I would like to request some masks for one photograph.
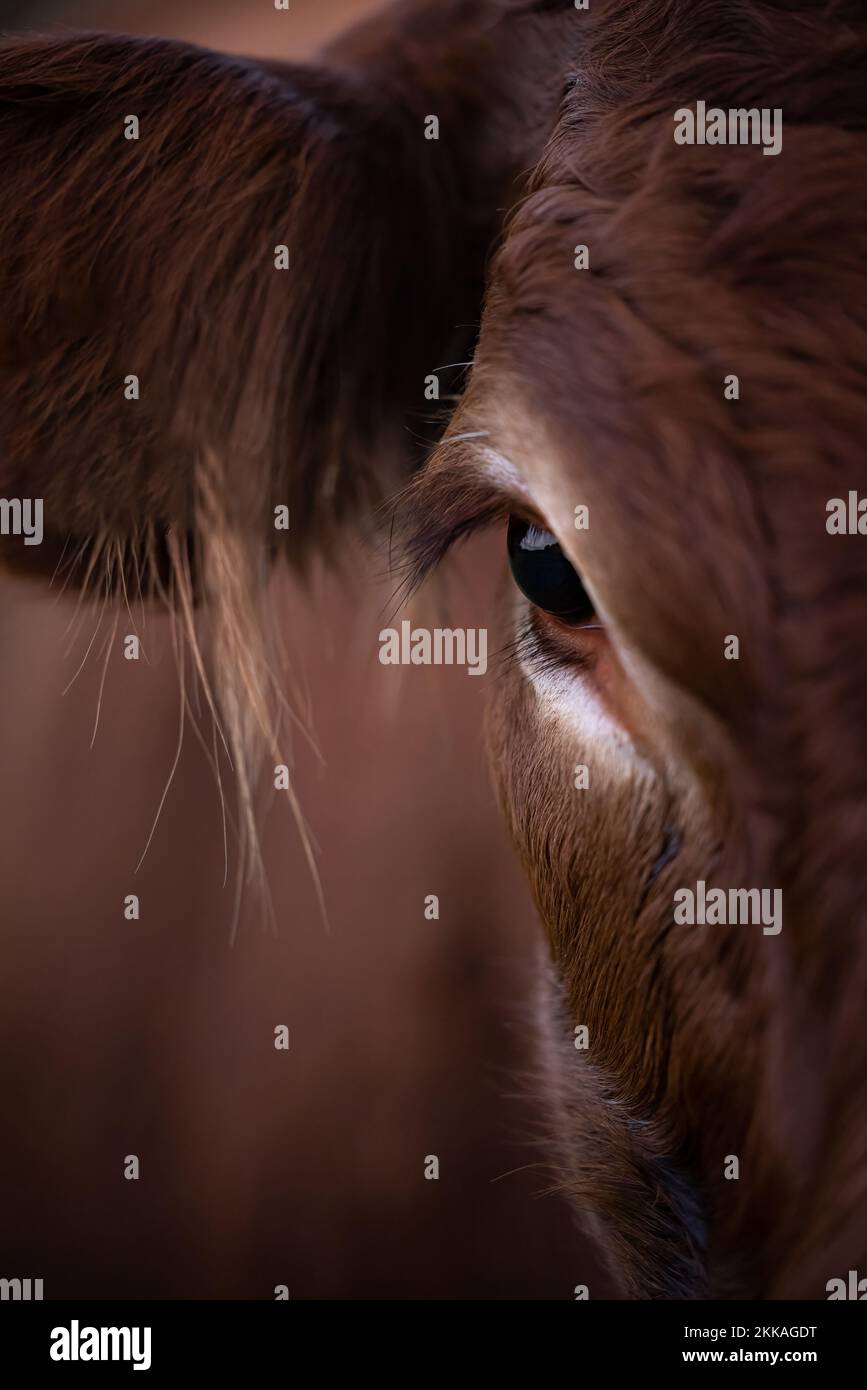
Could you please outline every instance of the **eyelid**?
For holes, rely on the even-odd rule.
[[[526,498],[505,487],[496,487],[489,481],[475,479],[474,497],[467,498],[466,510],[461,514],[459,501],[455,508],[442,505],[460,497],[459,479],[453,476],[453,485],[446,494],[442,490],[443,477],[424,471],[395,503],[392,526],[397,532],[397,561],[391,564],[391,540],[389,544],[389,567],[393,572],[402,573],[404,598],[411,597],[442,562],[455,544],[488,527],[505,522],[513,516],[547,531],[551,530],[544,517]],[[454,513],[450,519],[436,520],[438,515],[448,514],[450,509]]]
[[[401,561],[398,567],[405,571],[406,597],[411,597],[443,561],[456,543],[505,518],[509,513],[502,508],[485,508],[470,516],[455,521],[447,527],[419,529],[400,547]]]
[[[459,523],[450,534],[446,547],[442,552],[437,564],[441,561],[456,542],[495,524],[507,522],[513,517],[517,517],[529,526],[552,536],[556,542],[556,538],[539,513],[522,502],[518,503],[512,498],[505,497],[500,504],[493,509],[481,512],[464,523]]]
[[[602,623],[567,624],[537,608],[531,606],[524,629],[525,634],[536,645],[535,659],[540,659],[550,668],[562,669],[565,665],[574,670],[592,672],[607,641],[605,627]],[[535,654],[529,653],[532,660]]]
[[[425,529],[420,527],[401,548],[403,556],[400,566],[406,573],[407,598],[412,596],[429,576],[438,568],[455,544],[491,526],[507,523],[510,517],[515,516],[540,529],[549,530],[540,514],[525,504],[505,494],[467,515],[456,519],[448,526]]]
[[[550,672],[560,674],[567,668],[573,673],[591,674],[596,664],[599,654],[596,644],[559,641],[554,638],[547,622],[547,615],[528,604],[528,610],[520,624],[509,655],[511,659],[522,663],[534,673]],[[580,633],[582,629],[574,628],[572,633]]]

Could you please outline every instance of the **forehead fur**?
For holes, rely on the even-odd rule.
[[[789,438],[799,428],[791,410],[813,423],[809,435],[844,451],[860,415],[862,373],[867,361],[867,327],[860,312],[867,276],[861,252],[867,215],[867,91],[862,80],[867,51],[867,14],[848,7],[760,5],[722,7],[708,0],[604,6],[578,51],[560,116],[526,198],[516,209],[494,266],[479,361],[530,379],[535,390],[544,376],[569,380],[571,400],[599,404],[594,421],[603,434],[638,438],[634,417],[675,415],[684,425],[722,434],[731,447],[752,445],[745,429],[780,427]],[[677,145],[673,138],[675,111],[700,99],[713,106],[780,108],[784,144],[780,156],[765,159],[757,146]],[[737,410],[726,409],[720,379],[739,368],[745,384]],[[576,246],[587,246],[590,266],[583,272],[574,266]]]

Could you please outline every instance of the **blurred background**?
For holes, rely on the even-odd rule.
[[[189,732],[150,849],[136,873],[175,755],[180,698],[168,622],[151,615],[144,633],[145,662],[126,662],[105,620],[78,675],[100,612],[0,579],[0,1106],[4,1119],[0,1163],[0,1277],[44,1278],[46,1298],[268,1298],[284,1283],[293,1298],[570,1298],[580,1282],[597,1298],[610,1290],[560,1196],[551,1191],[531,1070],[533,969],[541,934],[490,788],[480,735],[486,684],[458,669],[382,667],[377,637],[394,605],[384,557],[346,551],[343,580],[319,576],[305,592],[280,585],[280,626],[318,749],[295,737],[297,793],[314,840],[329,920],[324,922],[291,812],[278,801],[263,830],[277,929],[268,930],[255,906],[244,913],[232,942],[233,879],[224,887],[220,801],[205,754]],[[378,6],[359,0],[294,0],[287,14],[267,0],[73,0],[0,5],[0,29],[67,27],[158,33],[248,54],[304,59],[347,22]],[[502,565],[502,536],[478,543],[449,574],[453,624],[488,626]],[[122,903],[129,892],[141,897],[141,920],[126,921]],[[425,1156],[439,1157],[440,1180],[424,1179]],[[274,1050],[274,1028],[290,1029],[290,1050]],[[124,1159],[140,1158],[140,1180],[124,1180]],[[423,916],[428,894],[440,897],[439,921]]]

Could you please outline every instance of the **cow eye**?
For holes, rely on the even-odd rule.
[[[544,528],[512,515],[508,525],[507,545],[512,574],[520,590],[534,606],[566,623],[579,624],[588,622],[594,615],[594,608],[578,574],[564,554],[555,537]]]

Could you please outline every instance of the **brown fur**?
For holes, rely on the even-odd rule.
[[[461,532],[518,504],[484,475],[476,433],[513,462],[604,612],[608,633],[556,672],[598,710],[599,741],[551,711],[520,664],[499,685],[489,736],[506,814],[532,880],[557,967],[544,1010],[551,1101],[567,1183],[631,1296],[823,1296],[825,1281],[867,1263],[864,992],[867,985],[862,876],[867,837],[861,631],[867,566],[860,541],[825,534],[825,500],[866,486],[867,282],[867,26],[858,5],[667,0],[619,5],[437,5],[418,2],[394,10],[333,50],[319,70],[269,69],[168,44],[97,39],[10,41],[0,48],[0,151],[9,182],[0,210],[0,290],[9,309],[2,342],[1,493],[42,496],[57,543],[182,530],[207,551],[212,531],[197,524],[202,459],[217,456],[230,532],[256,560],[270,554],[270,506],[290,503],[294,560],[366,514],[422,454],[424,375],[462,353],[452,330],[475,319],[483,264],[507,204],[517,203],[491,273],[475,367],[448,436],[403,504],[411,564],[420,574]],[[672,890],[697,881],[783,888],[784,933],[767,939],[755,928],[675,928]],[[675,147],[672,111],[699,98],[715,104],[783,107],[784,153],[770,160],[753,148]],[[142,408],[133,416],[119,385],[128,370],[143,376]],[[143,117],[143,140],[128,146],[119,133],[128,110]],[[292,249],[293,271],[276,279],[271,256],[281,241]],[[592,529],[580,537],[569,524],[575,503],[591,505]],[[443,139],[425,144],[421,126],[429,111],[441,116]],[[589,765],[593,795],[573,792],[570,769]],[[590,1027],[587,1057],[568,1043],[574,1022]],[[722,378],[739,372],[742,400],[724,402]],[[245,610],[206,578],[205,601]],[[591,273],[573,270],[575,244],[591,246]],[[740,635],[741,661],[723,660],[725,634]],[[741,1180],[723,1180],[727,1154],[740,1156]],[[520,175],[537,164],[526,199]]]
[[[520,667],[499,685],[490,729],[493,758],[506,810],[550,934],[568,1017],[590,1027],[588,1059],[575,1052],[553,1006],[545,1010],[551,1083],[566,1184],[591,1219],[625,1288],[635,1296],[823,1296],[827,1280],[867,1260],[867,1121],[864,1114],[865,1037],[857,1018],[867,982],[862,879],[867,761],[861,694],[866,679],[855,633],[862,627],[867,564],[860,542],[826,535],[825,500],[867,485],[859,441],[867,428],[867,280],[863,252],[867,207],[867,32],[854,7],[673,4],[609,7],[598,16],[560,120],[494,267],[470,389],[452,427],[510,458],[606,613],[610,638],[587,656],[584,682],[620,729],[620,743],[588,742],[546,715]],[[407,502],[413,564],[424,571],[454,533],[511,505],[478,466],[479,442],[446,442]],[[784,154],[769,160],[753,149],[678,148],[672,140],[672,111],[700,95],[715,104],[783,107]],[[754,927],[675,928],[671,895],[701,877],[724,886],[781,886],[787,915],[780,938],[764,938]],[[575,503],[591,505],[591,531],[578,535],[570,523]],[[593,794],[573,792],[571,767],[588,763]],[[723,401],[723,376],[740,372],[742,400]],[[572,249],[590,245],[592,274],[574,272]],[[723,660],[725,634],[740,634],[741,661]],[[740,1182],[723,1179],[726,1155],[740,1156]]]

